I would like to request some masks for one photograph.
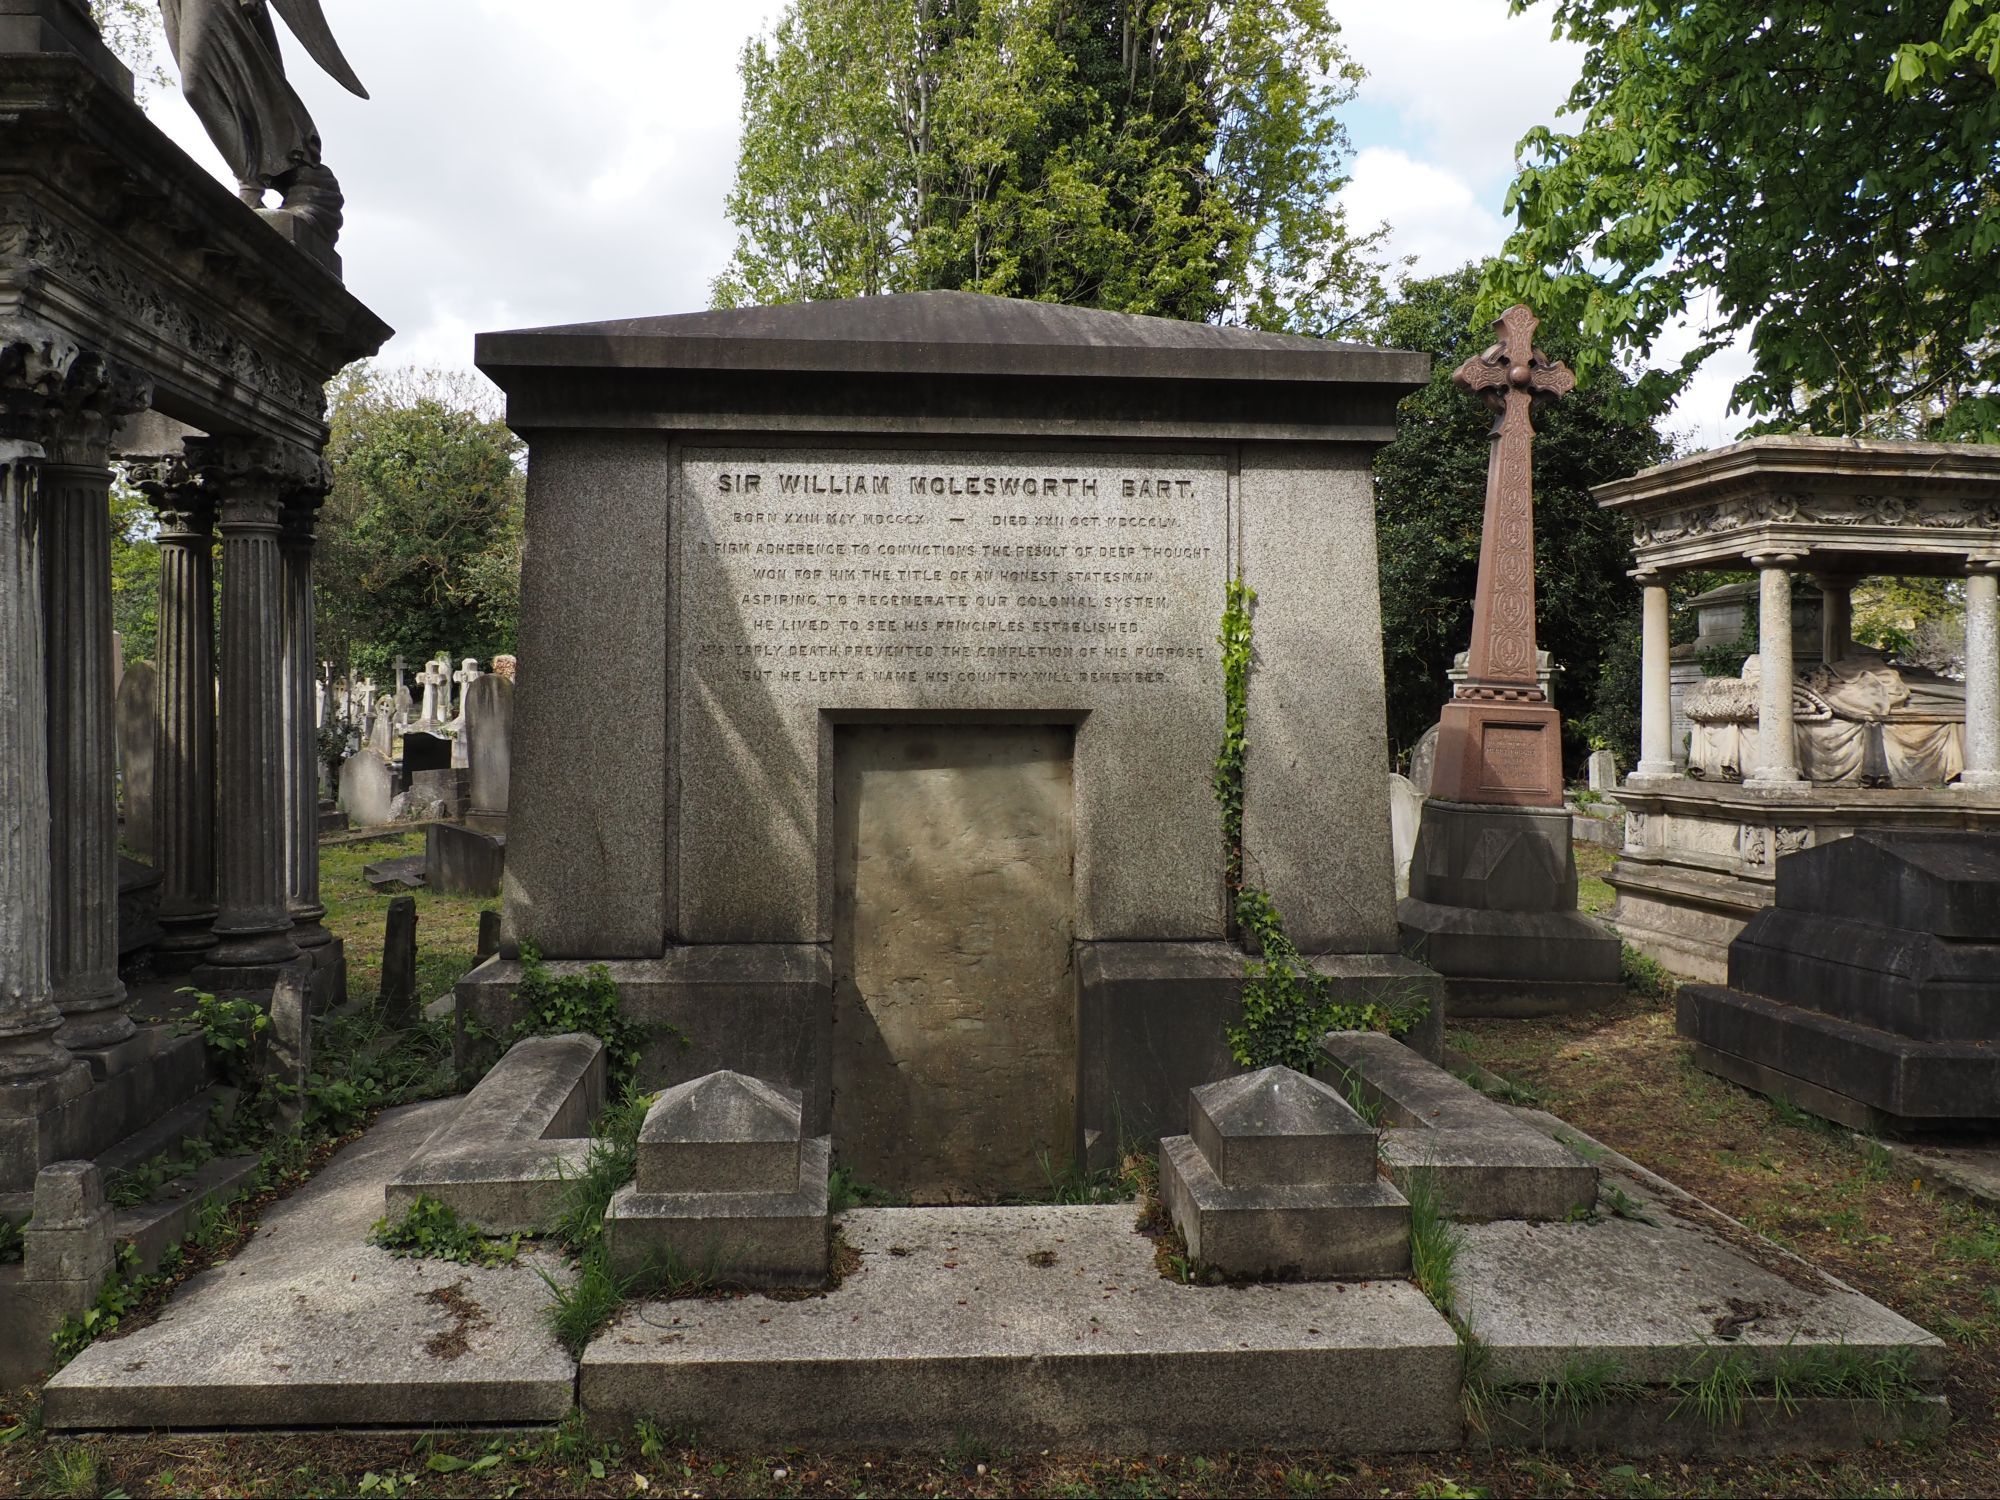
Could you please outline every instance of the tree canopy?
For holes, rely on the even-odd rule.
[[[382,371],[364,363],[348,367],[329,388],[331,437],[327,450],[335,481],[321,518],[316,588],[321,655],[377,674],[399,653],[413,661],[440,650],[484,660],[515,647],[524,490],[519,441],[491,408],[491,397],[469,377],[430,371]]]
[[[1455,655],[1469,645],[1492,419],[1486,407],[1451,384],[1453,370],[1492,342],[1486,323],[1476,317],[1483,269],[1471,264],[1445,276],[1406,281],[1374,331],[1383,343],[1433,354],[1431,380],[1401,403],[1396,438],[1378,452],[1375,467],[1390,741],[1394,751],[1406,751],[1434,721],[1452,689],[1446,674]],[[1597,507],[1588,490],[1666,458],[1669,446],[1649,423],[1623,412],[1616,397],[1628,384],[1616,367],[1537,417],[1534,451],[1538,641],[1560,671],[1553,688],[1572,758],[1593,744],[1604,744],[1635,764],[1638,699],[1638,589],[1630,578],[1630,522]],[[1545,325],[1540,344],[1554,359],[1571,359],[1577,342],[1566,329]]]
[[[1633,394],[1658,411],[1710,353],[1747,331],[1755,369],[1735,387],[1734,402],[1765,430],[2000,439],[2000,54],[2000,9],[1990,0],[1783,0],[1752,6],[1729,0],[1554,0],[1555,30],[1587,47],[1582,73],[1564,108],[1576,128],[1531,130],[1508,201],[1518,225],[1489,276],[1484,311],[1525,299],[1553,325],[1579,329],[1578,374],[1587,380],[1622,355],[1649,352],[1672,321],[1688,312],[1701,336],[1677,368],[1647,374]],[[1537,0],[1509,0],[1517,13]]]
[[[1324,0],[792,0],[769,36],[754,37],[742,53],[743,139],[728,211],[741,232],[732,261],[714,288],[718,305],[809,300],[909,290],[961,289],[1200,320],[1230,317],[1261,327],[1324,334],[1348,325],[1379,296],[1379,232],[1356,233],[1337,204],[1347,139],[1336,115],[1362,74],[1343,49]]]

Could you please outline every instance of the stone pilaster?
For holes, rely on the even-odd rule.
[[[1670,778],[1676,774],[1672,739],[1670,629],[1668,590],[1663,580],[1651,576],[1643,579],[1641,745],[1641,760],[1629,779],[1637,781]]]
[[[1823,662],[1830,663],[1843,659],[1853,649],[1852,632],[1852,598],[1854,579],[1843,575],[1824,575],[1816,579],[1822,598],[1822,637],[1821,654]]]
[[[134,375],[97,366],[85,383],[72,378],[41,480],[43,595],[46,661],[52,890],[49,954],[54,1000],[64,1019],[57,1038],[75,1052],[98,1053],[133,1036],[128,997],[118,974],[118,843],[109,516],[109,435],[115,417],[145,407],[151,391]]]
[[[1760,573],[1759,663],[1761,678],[1759,710],[1759,763],[1745,783],[1757,787],[1788,790],[1806,786],[1798,761],[1793,704],[1794,652],[1793,648],[1791,566],[1797,559],[1788,555],[1763,555],[1750,559]]]
[[[155,949],[155,965],[170,973],[187,973],[213,945],[216,910],[215,843],[215,713],[213,559],[215,509],[183,457],[128,462],[130,479],[149,498],[159,518],[158,667],[158,717],[156,722],[155,851],[163,883],[158,919],[165,935]]]
[[[313,567],[317,511],[329,486],[323,475],[290,495],[284,511],[281,538],[284,602],[285,753],[286,765],[285,844],[288,909],[294,924],[293,941],[302,951],[323,948],[332,940],[322,921],[326,910],[319,896],[318,831],[318,732]]]
[[[317,458],[266,439],[209,438],[188,445],[205,487],[216,493],[223,550],[221,641],[221,712],[217,738],[218,781],[216,945],[196,982],[216,989],[270,990],[279,967],[297,959],[289,902],[286,824],[289,779],[286,728],[285,579],[280,537],[284,498],[317,473]]]
[[[1974,564],[1967,579],[1965,768],[1956,784],[1966,790],[1990,795],[2000,793],[2000,560]]]

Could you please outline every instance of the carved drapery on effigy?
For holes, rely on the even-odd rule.
[[[1961,684],[1915,668],[1893,666],[1878,652],[1858,651],[1840,661],[1819,667],[1793,686],[1792,699],[1798,761],[1807,780],[1817,785],[1868,785],[1912,788],[1945,786],[1964,768],[1965,689]],[[1738,782],[1758,764],[1758,659],[1752,656],[1740,678],[1712,679],[1691,690],[1684,704],[1692,729],[1688,774],[1699,779]]]

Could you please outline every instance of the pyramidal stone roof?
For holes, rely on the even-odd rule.
[[[801,1104],[797,1096],[759,1079],[724,1069],[676,1086],[662,1093],[649,1111],[640,1136],[645,1144],[680,1142],[726,1143],[797,1142],[801,1128]]]
[[[627,319],[480,334],[475,361],[490,374],[532,368],[616,368],[638,370],[766,370],[957,375],[1116,376],[1124,378],[1313,381],[1421,384],[1428,372],[1428,355],[1293,335],[955,291],[935,291]]]

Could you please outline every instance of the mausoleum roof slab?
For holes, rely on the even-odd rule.
[[[2000,446],[1889,442],[1807,437],[1760,437],[1661,465],[1593,490],[1601,506],[1632,517],[1635,557],[1641,574],[1739,564],[1764,556],[1790,560],[1802,571],[1947,575],[1977,564],[2000,562]]]

